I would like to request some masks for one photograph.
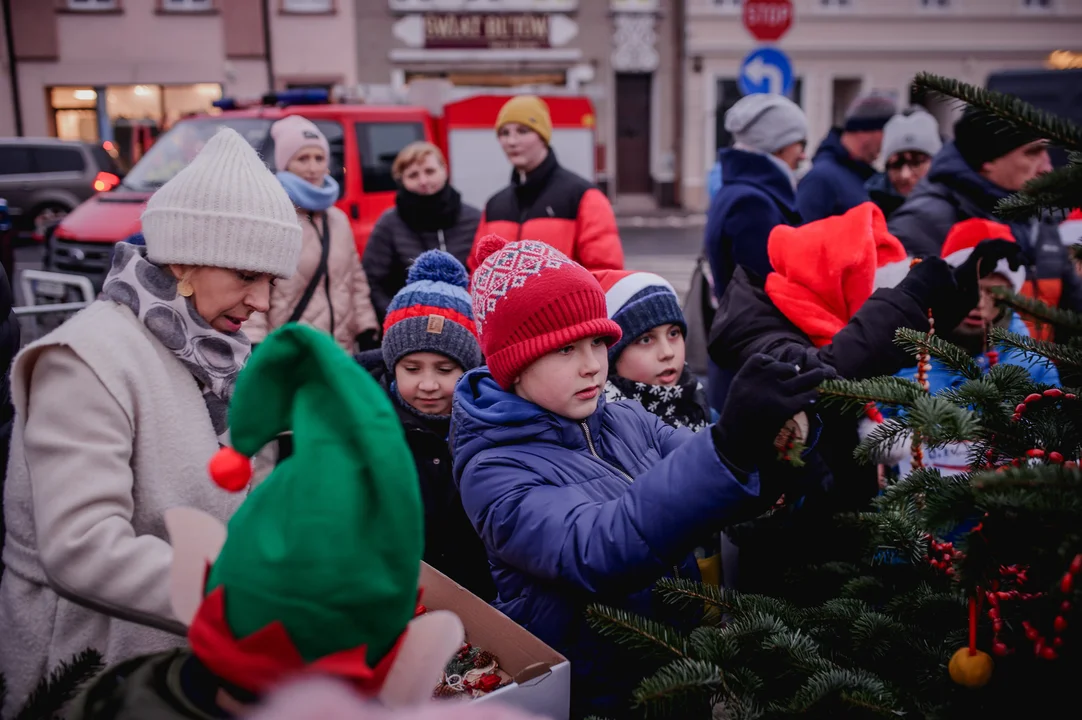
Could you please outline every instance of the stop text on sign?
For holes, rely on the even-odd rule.
[[[790,29],[794,14],[791,0],[744,0],[742,16],[744,25],[752,36],[761,41],[777,41]]]

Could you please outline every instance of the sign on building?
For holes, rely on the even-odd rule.
[[[389,0],[389,7],[392,12],[410,13],[417,12],[491,13],[528,12],[572,12],[578,10],[579,0]]]
[[[546,48],[550,47],[549,15],[539,13],[489,13],[481,14],[425,13],[424,18],[424,47],[430,49],[503,49]]]

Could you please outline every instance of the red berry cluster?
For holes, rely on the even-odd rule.
[[[985,354],[988,360],[989,364],[989,368],[993,367],[997,365],[999,361],[1000,355],[998,351],[994,349],[988,349]]]
[[[951,576],[955,575],[954,562],[962,557],[962,553],[954,547],[952,542],[939,542],[929,536],[930,548],[930,552],[925,557],[933,568],[943,571],[945,575]]]
[[[1014,565],[1001,567],[1000,571],[1005,583],[1013,582],[1015,589],[1003,590],[999,581],[994,582],[992,591],[987,592],[985,596],[990,606],[988,614],[993,624],[993,652],[998,656],[1005,656],[1015,652],[999,638],[1004,625],[1000,612],[1000,603],[1004,601],[1020,600],[1024,601],[1036,599],[1046,594],[1038,592],[1033,593],[1023,592],[1018,589],[1027,582],[1026,569]],[[1051,661],[1056,660],[1063,645],[1063,636],[1069,624],[1064,616],[1071,608],[1071,602],[1065,598],[1060,604],[1060,612],[1053,621],[1053,633],[1051,638],[1046,637],[1028,620],[1021,623],[1026,639],[1033,643],[1034,655],[1038,658]],[[1061,580],[1060,589],[1063,594],[1069,593],[1072,587],[1074,576],[1082,572],[1082,554],[1077,554]]]
[[[1027,396],[1020,404],[1016,406],[1014,414],[1012,416],[1012,421],[1017,422],[1021,420],[1022,416],[1032,405],[1045,399],[1057,400],[1061,399],[1072,401],[1076,400],[1077,396],[1073,393],[1066,393],[1062,390],[1058,388],[1051,388],[1039,393],[1033,393]]]

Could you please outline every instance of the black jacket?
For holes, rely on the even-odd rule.
[[[814,414],[818,416],[819,434],[814,450],[805,458],[806,465],[797,471],[780,464],[770,471],[760,467],[761,482],[785,490],[788,509],[763,520],[726,530],[740,550],[738,589],[745,592],[781,593],[793,596],[794,589],[786,585],[792,578],[780,571],[781,566],[796,568],[814,565],[823,546],[842,541],[832,519],[835,512],[862,510],[879,491],[876,467],[858,464],[852,456],[859,441],[855,416],[820,406]],[[759,353],[790,359],[814,347],[809,338],[777,309],[764,289],[764,279],[738,267],[722,299],[711,332],[710,355],[714,362],[735,374],[751,355]],[[841,378],[859,379],[893,374],[916,361],[892,343],[898,326],[928,331],[927,315],[922,303],[899,289],[876,291],[829,345],[818,349],[818,358],[835,368]],[[795,592],[810,603],[817,599],[814,583]],[[763,477],[768,471],[779,477]]]
[[[5,271],[0,266],[0,319],[0,359],[0,460],[3,464],[0,468],[0,547],[2,547],[5,529],[2,510],[3,484],[6,474],[14,411],[10,394],[10,366],[21,345],[21,333],[17,317],[13,313],[13,292]]]
[[[419,255],[428,250],[438,249],[448,252],[465,265],[471,250],[478,225],[481,219],[481,210],[467,204],[462,204],[456,221],[451,227],[431,232],[416,232],[405,223],[396,207],[391,207],[380,216],[373,228],[365,247],[362,262],[370,288],[371,299],[379,321],[383,322],[388,307],[394,295],[405,286],[409,268]]]
[[[890,216],[887,227],[902,243],[910,255],[917,257],[939,256],[946,236],[954,224],[972,217],[1000,221],[993,215],[996,202],[1012,194],[993,184],[967,165],[952,143],[948,143],[934,159],[928,175],[919,182],[901,207]],[[1051,305],[1082,312],[1082,284],[1060,239],[1058,224],[1052,217],[1041,220],[1008,223],[1016,240],[1028,256],[1030,264],[1023,293],[1038,298]]]
[[[425,542],[424,561],[489,603],[496,597],[495,586],[491,577],[487,554],[483,544],[466,515],[452,473],[452,462],[446,426],[437,429],[429,426],[422,418],[403,407],[402,402],[391,393],[390,385],[393,377],[384,364],[381,349],[358,354],[357,360],[387,391],[397,411],[416,465],[425,512]]]

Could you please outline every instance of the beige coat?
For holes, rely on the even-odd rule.
[[[338,344],[351,353],[355,351],[355,339],[359,333],[378,328],[378,323],[371,301],[368,283],[359,258],[349,220],[341,210],[333,206],[325,213],[330,223],[330,247],[328,259],[329,292],[321,280],[299,321],[325,331],[330,331],[331,315],[329,308],[333,307],[334,337]],[[303,229],[302,248],[297,271],[290,279],[278,279],[272,289],[269,312],[253,314],[243,326],[244,331],[253,343],[260,343],[269,332],[287,323],[319,265],[322,249],[320,236],[308,217],[308,211],[298,210],[298,219]],[[314,219],[322,231],[323,219],[317,214]]]
[[[189,371],[124,306],[100,299],[49,335],[26,347],[14,361],[11,376],[15,416],[3,507],[7,531],[2,555],[6,568],[0,587],[0,668],[8,683],[7,711],[20,706],[41,675],[89,646],[101,651],[107,664],[181,645],[183,638],[105,616],[58,596],[49,583],[101,607],[120,607],[133,614],[172,620],[168,578],[172,557],[162,513],[175,505],[199,508],[225,522],[244,498],[217,488],[207,476],[207,462],[220,446],[199,388]]]

